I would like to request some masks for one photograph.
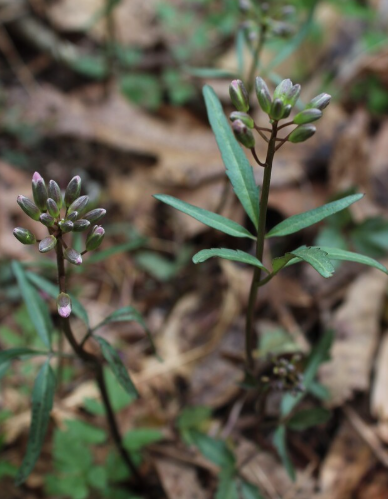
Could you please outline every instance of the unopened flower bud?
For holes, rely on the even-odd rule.
[[[241,120],[247,127],[253,129],[254,127],[254,120],[246,113],[235,111],[236,112],[232,112],[230,116],[230,120],[233,122],[237,120]]]
[[[315,121],[321,118],[322,116],[322,111],[316,108],[312,108],[310,109],[306,109],[299,113],[294,117],[293,123],[300,125],[307,124]]]
[[[249,111],[249,98],[248,93],[242,81],[240,80],[233,80],[229,87],[229,94],[232,102],[235,107],[238,111],[245,112]]]
[[[24,196],[20,195],[19,195],[17,199],[17,202],[24,212],[31,218],[37,221],[38,221],[41,213],[39,209],[31,200]]]
[[[40,222],[47,227],[51,227],[54,225],[55,221],[55,219],[50,215],[46,213],[42,213],[40,216]]]
[[[57,298],[57,303],[58,313],[61,317],[66,318],[70,316],[72,309],[71,304],[71,300],[69,295],[65,293],[60,293]]]
[[[58,225],[63,233],[67,233],[73,231],[74,225],[72,221],[68,220],[61,220]]]
[[[79,197],[69,206],[68,211],[68,216],[75,211],[79,213],[77,214],[82,214],[82,213],[85,209],[89,201],[89,197],[85,195],[80,197]]]
[[[64,251],[64,257],[71,263],[75,265],[79,265],[82,264],[82,258],[81,254],[72,248],[66,248]]]
[[[70,181],[66,189],[65,194],[65,203],[66,207],[69,207],[79,196],[81,189],[81,180],[80,176],[74,176]]]
[[[29,245],[34,244],[36,241],[34,234],[27,229],[19,227],[17,227],[13,230],[13,234],[22,244]]]
[[[53,200],[54,200],[57,205],[59,210],[61,209],[63,203],[61,190],[60,189],[58,185],[54,180],[50,180],[48,186],[48,196]]]
[[[272,103],[270,112],[270,116],[273,120],[277,121],[281,119],[283,115],[285,106],[283,105],[283,101],[280,99],[275,99]]]
[[[40,241],[39,246],[39,251],[42,253],[46,253],[54,249],[57,243],[57,238],[56,240],[55,236],[52,235]]]
[[[285,106],[284,109],[282,117],[282,119],[288,118],[292,110],[292,106],[288,104],[288,105]]]
[[[38,172],[35,172],[32,178],[32,186],[33,198],[36,205],[39,209],[43,211],[47,209],[47,201],[48,195],[47,190],[44,179],[42,177]]]
[[[289,79],[284,79],[276,88],[273,95],[273,99],[279,99],[283,101],[285,100],[293,85],[292,86],[292,81]]]
[[[88,251],[92,251],[98,248],[102,242],[103,239],[105,235],[105,231],[102,226],[95,225],[91,231],[88,235],[86,241],[86,250]]]
[[[322,110],[326,108],[330,103],[331,97],[328,93],[322,93],[315,97],[307,104],[306,109],[315,108]]]
[[[266,84],[262,78],[258,77],[257,77],[255,81],[255,88],[257,97],[261,108],[265,113],[269,114],[271,108],[272,100],[270,93]]]
[[[75,222],[74,223],[73,231],[76,232],[82,232],[86,230],[90,225],[90,221],[85,219],[81,219]]]
[[[83,219],[87,220],[91,223],[94,223],[101,219],[106,214],[106,210],[101,208],[97,208],[97,209],[92,210],[84,215],[83,214]]]
[[[47,201],[47,209],[49,214],[54,218],[58,218],[60,214],[60,210],[56,202],[52,198],[48,198]]]
[[[66,220],[73,222],[76,221],[79,215],[78,211],[73,211],[75,212],[72,212],[66,216]]]
[[[252,149],[255,145],[255,140],[251,131],[242,121],[238,120],[233,122],[232,127],[235,136],[238,141],[247,148]]]
[[[315,134],[316,130],[315,126],[314,126],[310,124],[304,124],[306,125],[301,125],[296,128],[290,135],[288,139],[290,142],[295,143],[303,142],[305,141]]]
[[[272,26],[272,34],[281,37],[285,38],[291,36],[295,31],[294,27],[290,24],[285,22],[274,22]]]
[[[298,84],[291,86],[284,99],[284,103],[285,105],[289,105],[294,106],[298,100],[301,90],[301,86]]]

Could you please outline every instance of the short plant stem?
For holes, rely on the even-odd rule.
[[[261,27],[257,45],[254,52],[251,66],[248,78],[248,82],[247,87],[248,93],[251,93],[254,87],[254,77],[258,67],[261,54],[265,41],[267,28],[263,24]]]
[[[64,335],[70,344],[75,353],[94,373],[96,381],[100,391],[102,400],[105,410],[108,424],[110,429],[111,435],[114,441],[118,451],[138,485],[141,485],[141,478],[129,454],[124,446],[122,437],[119,430],[113,408],[110,401],[104,377],[102,364],[98,357],[84,350],[83,345],[78,343],[72,331],[69,318],[61,318],[61,324]],[[59,291],[65,293],[66,291],[66,279],[62,240],[60,240],[56,246]],[[57,239],[62,239],[60,235]]]
[[[257,239],[256,246],[256,256],[261,262],[263,256],[267,210],[272,170],[273,160],[275,153],[277,129],[277,121],[273,125],[271,136],[268,145],[267,154],[265,164],[263,183],[261,192],[260,203],[260,208]],[[253,353],[255,346],[254,338],[255,338],[253,325],[254,313],[258,289],[260,285],[261,269],[255,268],[250,290],[248,305],[246,316],[246,329],[245,333],[246,345],[246,362],[248,371],[252,371],[254,367],[254,362]]]

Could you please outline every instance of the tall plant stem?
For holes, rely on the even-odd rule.
[[[263,257],[264,244],[268,202],[270,187],[272,169],[276,146],[277,126],[277,121],[273,125],[270,140],[269,140],[265,164],[264,174],[260,200],[260,208],[258,230],[256,245],[256,256],[261,262]],[[246,363],[248,371],[252,371],[254,366],[253,350],[255,346],[253,324],[254,312],[261,275],[261,269],[256,267],[253,276],[250,291],[247,311],[246,316],[246,328],[245,332],[246,348]]]
[[[260,31],[258,41],[253,55],[251,67],[249,72],[247,88],[249,95],[254,87],[254,81],[255,73],[259,64],[261,53],[264,46],[266,35],[266,30],[267,30],[266,26],[262,25]]]
[[[83,346],[77,342],[72,330],[69,318],[62,318],[61,324],[63,333],[70,344],[75,353],[84,363],[88,367],[94,372],[96,382],[100,391],[102,400],[105,410],[110,432],[118,451],[138,485],[141,486],[141,478],[129,454],[125,448],[123,442],[112,405],[109,396],[103,372],[102,364],[98,357],[84,350]],[[58,277],[59,291],[65,293],[66,291],[66,279],[64,258],[61,238],[59,235],[56,247]]]

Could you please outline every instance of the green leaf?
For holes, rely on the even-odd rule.
[[[231,71],[226,70],[218,68],[209,68],[191,67],[187,66],[183,68],[183,71],[193,76],[200,78],[232,78],[230,79],[236,78],[236,74]]]
[[[221,104],[215,92],[211,87],[206,85],[203,89],[203,94],[205,99],[209,121],[214,132],[221,155],[226,168],[226,172],[233,186],[235,192],[246,212],[256,228],[258,228],[259,218],[259,192],[255,180],[252,167],[250,165],[242,149],[237,142],[226,118]]]
[[[252,484],[242,479],[241,484],[242,499],[264,499],[258,488]]]
[[[215,439],[195,430],[191,430],[190,434],[193,444],[197,446],[200,452],[209,460],[222,468],[233,468],[235,464],[235,458],[225,442],[226,441]]]
[[[316,346],[312,350],[309,356],[303,375],[303,384],[307,392],[308,391],[315,378],[320,365],[328,360],[330,350],[334,337],[334,332],[331,330],[327,330],[324,334]],[[295,396],[287,392],[282,399],[281,406],[281,412],[282,416],[286,416],[291,413],[291,412],[303,398],[305,394],[301,393]]]
[[[316,408],[303,410],[293,415],[286,424],[289,429],[296,431],[302,431],[311,427],[326,423],[331,417],[331,412],[326,409],[319,407]]]
[[[202,250],[193,256],[193,261],[195,264],[204,262],[210,258],[217,257],[233,261],[244,263],[255,266],[267,272],[269,272],[257,258],[247,253],[240,250],[236,250],[221,248],[211,248],[213,249]]]
[[[153,196],[157,199],[192,217],[202,223],[210,227],[221,231],[229,235],[242,238],[246,237],[255,240],[257,239],[246,229],[237,223],[222,216],[203,209],[190,204],[168,195],[159,194]]]
[[[294,467],[290,458],[288,452],[286,441],[286,429],[284,425],[280,425],[276,430],[273,437],[273,443],[276,448],[280,458],[288,474],[293,481],[295,481],[296,475]]]
[[[127,431],[124,436],[124,445],[126,449],[130,452],[134,452],[141,451],[145,447],[153,443],[161,441],[164,437],[163,432],[158,429],[152,428],[140,428],[142,427]]]
[[[20,263],[16,261],[12,261],[12,269],[17,280],[20,290],[28,311],[31,321],[35,328],[37,333],[47,348],[50,348],[51,344],[50,331],[48,327],[51,321],[47,306],[35,289],[32,287],[27,278],[24,270]]]
[[[104,320],[92,329],[92,332],[103,326],[111,322],[121,322],[134,321],[140,324],[144,329],[150,342],[154,352],[156,352],[156,348],[153,340],[152,335],[143,318],[141,314],[132,306],[127,306],[129,307],[124,307],[117,310],[104,319]]]
[[[330,260],[342,260],[355,262],[376,268],[387,274],[388,274],[388,270],[380,263],[374,259],[367,256],[361,255],[357,253],[352,252],[341,249],[329,247],[320,247],[320,249],[325,252]]]
[[[28,271],[25,273],[29,281],[33,284],[39,289],[47,293],[51,297],[56,300],[59,293],[58,286],[54,284],[48,280],[32,272]],[[88,315],[85,309],[81,303],[73,296],[75,295],[70,294],[71,299],[72,303],[72,312],[88,326],[89,326],[89,320]]]
[[[287,253],[281,257],[273,258],[272,263],[273,273],[277,273],[284,267],[292,260],[296,257],[291,253]]]
[[[331,277],[334,272],[334,268],[330,261],[325,252],[318,248],[299,248],[291,252],[294,256],[301,258],[304,261],[308,263],[319,273],[326,278]]]
[[[227,469],[223,469],[219,475],[219,480],[217,490],[214,499],[239,499],[239,496],[237,486],[237,482],[234,475],[233,470]]]
[[[266,236],[266,238],[284,236],[297,232],[318,222],[346,208],[363,197],[363,194],[354,194],[312,210],[308,211],[304,213],[292,216],[272,228]]]
[[[135,250],[143,246],[147,241],[147,239],[143,237],[137,237],[136,239],[123,243],[119,245],[113,246],[104,250],[99,251],[92,254],[87,258],[85,260],[84,264],[94,264],[109,258],[114,255],[121,253]]]
[[[129,376],[129,375],[118,354],[114,348],[103,338],[99,336],[95,335],[94,337],[100,345],[102,353],[109,365],[118,382],[125,390],[129,395],[138,397],[138,394],[136,388]]]
[[[24,356],[47,355],[48,353],[49,352],[38,351],[23,347],[17,347],[19,348],[14,348],[0,351],[0,365],[14,359]]]
[[[47,429],[54,398],[55,384],[56,382],[54,373],[50,366],[48,360],[41,368],[35,381],[32,397],[32,416],[29,436],[28,440],[26,453],[21,466],[19,470],[15,481],[17,486],[22,484],[30,474],[40,454],[41,449]]]
[[[105,442],[107,438],[107,433],[103,430],[83,421],[74,419],[70,419],[65,422],[67,429],[71,437],[81,442],[88,444],[101,444]]]

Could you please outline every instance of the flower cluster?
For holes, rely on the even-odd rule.
[[[247,18],[244,24],[245,32],[249,41],[258,37],[258,29],[265,29],[267,33],[273,36],[286,38],[294,34],[295,30],[294,26],[295,20],[296,10],[294,6],[287,4],[281,0],[273,0],[266,2],[255,2],[251,0],[240,0],[239,5],[240,9]]]
[[[80,265],[82,261],[82,254],[98,248],[104,238],[105,232],[101,226],[94,224],[106,214],[106,210],[101,208],[91,210],[87,212],[87,207],[89,200],[88,196],[80,196],[81,188],[81,178],[77,176],[73,177],[67,186],[64,198],[58,185],[54,180],[50,180],[47,186],[41,175],[36,171],[32,178],[32,185],[33,201],[22,195],[18,196],[17,201],[22,210],[32,219],[41,223],[47,227],[49,236],[39,241],[32,232],[24,228],[18,227],[13,230],[14,236],[22,243],[28,245],[39,243],[39,249],[40,253],[46,253],[54,249],[58,242],[63,246],[65,259],[75,265]],[[72,248],[68,247],[62,237],[65,233],[74,232],[82,232],[91,228],[87,236],[85,251],[81,254]],[[63,208],[64,216],[60,215]]]
[[[279,122],[289,117],[300,95],[301,88],[299,84],[293,85],[290,79],[283,80],[276,88],[272,97],[266,84],[262,78],[257,77],[255,81],[255,89],[260,108],[268,115],[271,125],[276,127],[276,131],[292,125],[297,125],[285,138],[275,139],[280,142],[279,146],[288,141],[294,143],[302,142],[310,138],[317,131],[312,123],[322,118],[322,112],[330,103],[331,95],[324,93],[320,94],[311,100],[303,111],[299,112],[289,121],[278,127]],[[229,90],[230,98],[237,111],[230,115],[233,131],[238,141],[247,148],[251,149],[255,148],[255,140],[252,130],[256,129],[264,139],[268,141],[262,132],[271,130],[258,127],[248,113],[250,107],[248,92],[241,80],[233,80],[230,85]]]
[[[271,374],[268,376],[263,376],[261,379],[262,382],[268,384],[273,390],[280,391],[289,391],[294,394],[300,393],[305,391],[305,388],[303,384],[303,374],[298,371],[297,365],[300,361],[302,357],[298,354],[294,354],[290,360],[286,358],[277,358],[275,357],[271,359],[273,366]]]

